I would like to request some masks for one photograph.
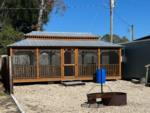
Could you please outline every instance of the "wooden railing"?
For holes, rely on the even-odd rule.
[[[36,78],[36,66],[32,65],[13,65],[12,68],[12,72],[14,80],[15,79],[32,79]]]
[[[81,77],[92,76],[96,74],[96,71],[98,67],[96,64],[88,64],[86,65],[79,65],[79,76]],[[119,64],[101,64],[100,67],[101,68],[107,69],[106,70],[107,75],[105,76],[110,77],[115,77],[120,76],[119,73]]]
[[[107,73],[107,77],[118,76],[119,76],[119,64],[101,64],[100,66],[101,68],[105,68]]]
[[[37,77],[37,73],[36,66],[32,65],[14,65],[13,64],[12,69],[13,67],[12,72],[14,79],[36,79]],[[61,73],[61,71],[60,66],[45,65],[43,66],[38,66],[40,67],[39,70],[39,78],[49,78],[56,77],[60,77]]]
[[[16,79],[37,79],[37,70],[35,65],[14,65],[12,66],[12,70],[13,78]],[[44,65],[40,65],[39,68],[39,78],[56,78],[61,77],[61,68],[60,66]],[[96,71],[98,67],[97,64],[85,64],[83,65],[79,65],[78,68],[78,76],[81,77],[94,77],[92,76],[96,75]],[[101,68],[105,68],[107,73],[107,77],[115,77],[120,76],[119,73],[119,64],[101,64],[100,66]]]
[[[97,64],[82,64],[78,66],[79,72],[79,76],[81,77],[92,76],[96,74],[97,66]]]
[[[40,68],[39,67],[40,71],[39,69],[40,73],[39,71],[40,78],[49,78],[56,77],[60,77],[61,73],[61,67],[59,66],[45,65],[41,65],[39,66]]]

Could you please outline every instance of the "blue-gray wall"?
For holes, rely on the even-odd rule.
[[[150,40],[144,40],[146,41],[140,40],[142,41],[137,41],[130,43],[124,44],[125,48],[126,63],[125,61],[123,64],[123,78],[126,79],[138,78],[145,77],[145,74],[146,70],[144,66],[148,64],[150,64]]]

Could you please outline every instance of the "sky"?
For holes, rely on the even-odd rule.
[[[45,31],[54,32],[77,32],[90,33],[102,36],[109,33],[110,31],[110,23],[109,4],[109,0],[64,0],[67,8],[65,9],[67,10],[62,13],[58,13],[54,10],[49,14],[49,18],[50,18],[47,24],[43,26]],[[122,36],[126,36],[130,41],[131,39],[131,26],[133,23],[135,30],[135,39],[137,39],[144,36],[150,35],[150,0],[116,0],[116,4],[114,10],[114,18],[113,23],[114,31],[113,33],[118,35],[122,37]]]

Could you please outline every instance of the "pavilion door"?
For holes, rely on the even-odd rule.
[[[75,75],[75,49],[66,48],[65,50],[64,48],[64,75],[65,79],[67,77],[74,77]]]

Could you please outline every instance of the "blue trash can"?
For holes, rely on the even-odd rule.
[[[96,82],[102,84],[104,84],[106,81],[106,69],[102,68],[103,69],[97,69],[96,76]]]
[[[96,81],[97,83],[101,83],[101,69],[97,69],[96,74]]]

